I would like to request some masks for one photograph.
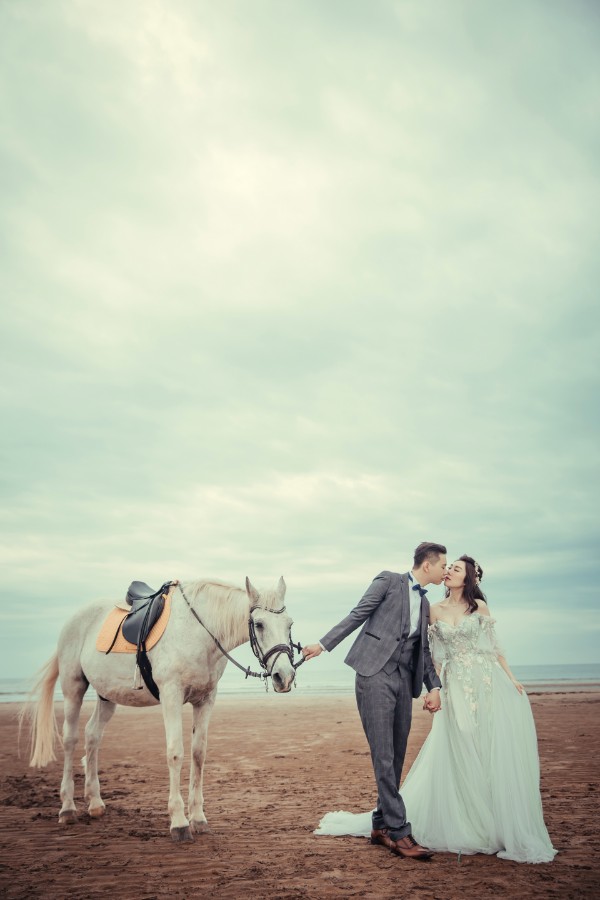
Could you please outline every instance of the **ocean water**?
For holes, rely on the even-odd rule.
[[[588,685],[600,691],[600,663],[560,665],[553,664],[512,666],[512,672],[524,685],[528,692],[577,691],[584,690]],[[354,679],[352,671],[346,666],[339,670],[320,673],[316,666],[302,665],[297,672],[297,690],[312,696],[354,694]],[[219,684],[219,694],[224,695],[240,696],[265,691],[262,682],[255,678],[244,679],[244,674],[229,664]],[[26,699],[31,683],[26,678],[0,678],[0,702],[21,702]],[[95,693],[91,687],[86,694],[86,700],[95,699]],[[56,699],[63,698],[57,687]]]

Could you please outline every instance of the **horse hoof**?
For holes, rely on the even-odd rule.
[[[194,840],[193,835],[189,826],[170,828],[171,837],[173,842],[181,842],[192,841]]]
[[[196,821],[192,820],[190,824],[190,828],[193,834],[199,835],[202,834],[213,834],[212,830],[206,821]]]
[[[78,820],[76,812],[73,810],[67,810],[60,813],[59,816],[59,824],[64,825],[69,825],[76,824]]]
[[[105,813],[105,806],[103,805],[92,808],[89,808],[88,813],[91,818],[98,818],[102,817]]]

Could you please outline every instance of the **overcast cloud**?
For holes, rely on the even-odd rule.
[[[129,581],[210,576],[271,587],[283,572],[298,638],[313,642],[346,613],[379,570],[407,570],[415,544],[425,539],[446,542],[451,558],[468,551],[482,563],[486,590],[512,663],[589,662],[598,660],[598,272],[600,15],[592,2],[473,2],[312,0],[12,2],[0,4],[0,122],[2,350],[2,555],[4,590],[0,676],[28,674],[52,654],[62,622],[77,606],[98,596],[120,597]]]

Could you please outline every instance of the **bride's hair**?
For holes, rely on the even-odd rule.
[[[483,577],[483,571],[480,565],[471,557],[467,555],[462,555],[459,560],[465,562],[465,581],[463,587],[463,598],[468,606],[468,613],[470,614],[476,611],[478,607],[477,600],[481,600],[487,604],[487,601],[480,587],[480,582]],[[449,589],[446,589],[446,598],[450,595]]]

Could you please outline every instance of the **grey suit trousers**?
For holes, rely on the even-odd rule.
[[[406,819],[406,809],[399,792],[400,782],[412,717],[412,673],[409,667],[401,663],[389,674],[382,670],[371,676],[356,674],[355,687],[357,704],[362,723],[369,745],[378,791],[377,809],[373,813],[373,829],[380,829],[387,826],[391,837],[396,840],[411,833],[411,825]]]

